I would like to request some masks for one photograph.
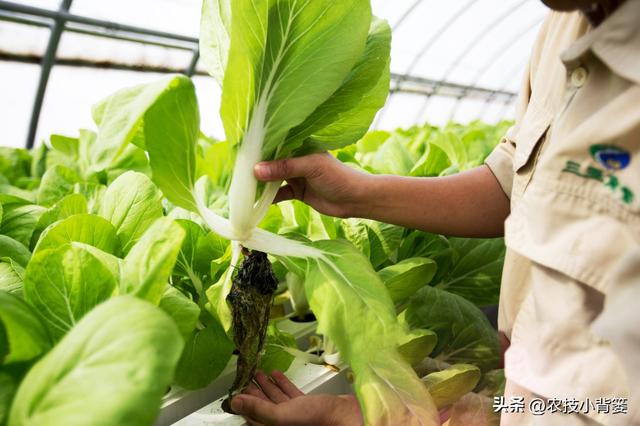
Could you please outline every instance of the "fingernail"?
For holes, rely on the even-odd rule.
[[[243,399],[239,396],[235,396],[231,401],[231,407],[233,411],[237,413],[241,412],[241,411],[243,407]]]
[[[271,173],[270,172],[270,168],[267,164],[263,163],[259,163],[255,165],[254,170],[255,173],[257,178],[262,179],[269,179]]]

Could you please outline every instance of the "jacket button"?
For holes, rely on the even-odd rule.
[[[585,83],[587,79],[588,75],[587,69],[583,67],[579,67],[575,69],[571,72],[570,80],[571,78],[571,84],[575,87],[579,88],[583,86]]]

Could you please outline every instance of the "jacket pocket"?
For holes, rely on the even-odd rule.
[[[514,172],[522,172],[524,167],[532,162],[532,155],[539,143],[544,137],[549,128],[553,118],[553,114],[547,109],[539,105],[533,99],[529,105],[525,114],[519,124],[518,130],[515,138],[516,146],[514,161]]]

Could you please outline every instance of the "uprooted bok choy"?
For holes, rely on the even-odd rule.
[[[199,133],[199,110],[192,81],[183,76],[172,76],[154,84],[120,91],[97,107],[94,114],[99,122],[102,110],[116,105],[123,120],[118,131],[127,133],[127,141],[147,150],[154,180],[172,204],[199,214],[210,229],[232,242],[231,266],[221,280],[207,290],[210,310],[229,333],[237,335],[242,322],[234,308],[234,300],[242,300],[243,285],[237,285],[232,296],[233,276],[244,250],[267,253],[280,259],[290,270],[305,278],[305,288],[310,306],[318,319],[318,332],[329,338],[356,375],[355,388],[368,424],[437,424],[437,412],[427,389],[397,351],[398,345],[409,338],[406,329],[397,321],[392,300],[368,260],[352,245],[344,241],[300,242],[257,228],[270,206],[281,183],[259,185],[252,173],[258,161],[284,158],[338,148],[355,142],[364,134],[388,95],[390,27],[371,15],[369,0],[205,0],[203,5],[201,49],[203,61],[223,88],[221,113],[228,142],[234,149],[234,167],[228,195],[229,218],[210,208],[205,196],[208,177],[198,178],[195,155]],[[259,352],[264,335],[259,329],[267,326],[263,306],[241,315],[261,316],[259,328],[253,332],[249,351]],[[248,364],[239,375],[237,388],[244,386],[254,366]],[[126,121],[128,112],[141,114],[142,120]],[[244,359],[254,359],[259,354],[250,352]],[[235,277],[244,277],[243,265]],[[375,342],[376,351],[370,351],[371,342]],[[105,164],[116,159],[101,158]]]

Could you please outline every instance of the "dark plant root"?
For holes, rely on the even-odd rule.
[[[227,397],[222,403],[221,408],[222,408],[224,412],[231,414],[237,414],[232,410],[230,402],[231,401],[231,397]]]
[[[245,258],[233,280],[231,290],[226,299],[231,309],[233,338],[238,352],[236,375],[234,382],[229,391],[229,397],[222,403],[223,411],[234,414],[230,406],[230,401],[233,396],[247,386],[254,376],[264,344],[270,315],[270,311],[274,294],[277,288],[277,282],[270,262],[265,253],[244,250]]]

